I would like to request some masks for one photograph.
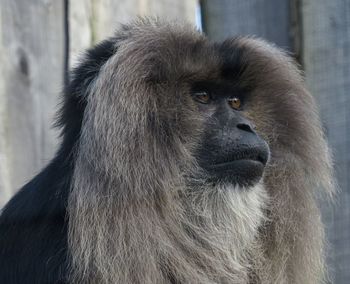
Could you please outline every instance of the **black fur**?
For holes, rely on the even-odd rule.
[[[9,284],[16,283],[20,284],[29,283],[67,283],[67,276],[69,264],[69,257],[67,249],[67,222],[66,208],[74,164],[74,147],[79,138],[86,100],[84,96],[88,87],[97,75],[101,67],[116,50],[117,37],[103,42],[87,52],[82,62],[72,73],[72,79],[65,91],[63,105],[58,125],[62,127],[62,144],[52,162],[18,192],[3,209],[0,219],[0,283]]]

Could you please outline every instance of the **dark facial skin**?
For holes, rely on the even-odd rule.
[[[196,154],[199,165],[206,171],[208,182],[217,183],[221,182],[230,183],[241,186],[251,186],[255,184],[260,180],[269,157],[269,148],[267,143],[255,132],[253,123],[244,117],[245,103],[245,94],[236,87],[228,85],[224,83],[201,83],[194,86],[192,92],[192,97],[198,106],[198,110],[206,117],[206,123],[207,127],[203,137],[202,142]]]

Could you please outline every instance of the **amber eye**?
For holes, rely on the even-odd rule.
[[[228,101],[228,102],[231,107],[232,108],[236,110],[240,109],[240,108],[242,104],[240,99],[236,97],[232,98],[231,97]]]
[[[193,95],[194,100],[195,100],[201,103],[205,104],[209,103],[210,99],[210,95],[206,92],[204,91],[200,91],[202,92],[195,92]]]

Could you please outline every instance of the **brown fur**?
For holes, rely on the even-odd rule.
[[[139,20],[117,34],[122,38],[117,51],[102,68],[89,94],[76,161],[73,186],[69,199],[69,245],[73,261],[71,279],[77,283],[187,283],[320,283],[325,280],[324,254],[324,235],[314,191],[323,188],[330,193],[333,189],[332,170],[328,149],[322,133],[313,99],[305,89],[299,72],[290,58],[277,48],[261,40],[250,38],[233,39],[225,42],[234,49],[241,49],[247,65],[237,80],[238,84],[253,86],[251,99],[244,114],[255,123],[259,134],[267,140],[271,150],[271,158],[261,183],[252,188],[242,189],[226,185],[212,187],[203,185],[191,186],[188,176],[197,176],[200,171],[192,154],[205,127],[203,121],[189,95],[189,83],[198,80],[220,80],[222,60],[213,45],[203,36],[189,27],[157,21]]]

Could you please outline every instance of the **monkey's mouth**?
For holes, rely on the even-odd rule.
[[[209,180],[216,182],[220,181],[223,182],[228,182],[242,186],[251,186],[257,183],[261,178],[268,160],[269,152],[260,153],[250,151],[249,153],[239,153],[230,157],[228,159],[208,165],[207,170],[210,176]]]
[[[212,168],[235,168],[241,164],[244,165],[250,163],[253,165],[258,165],[263,167],[267,164],[269,157],[269,150],[262,148],[250,148],[248,149],[242,149],[234,152],[230,154],[219,160],[213,161],[210,166]]]

